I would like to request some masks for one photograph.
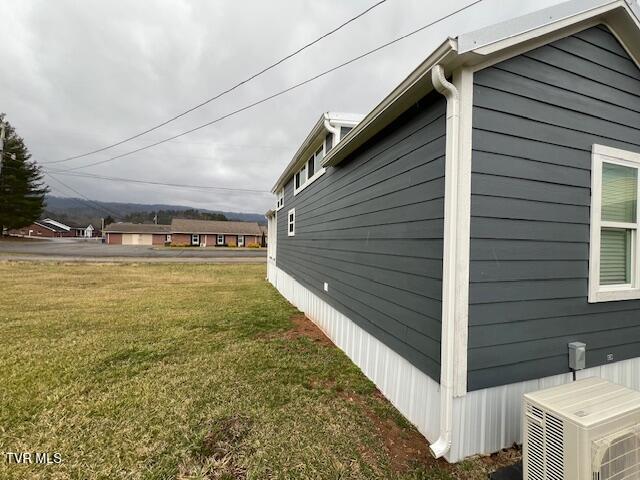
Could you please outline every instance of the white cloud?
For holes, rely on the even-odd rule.
[[[230,86],[332,28],[373,4],[374,0],[340,1],[286,0],[239,2],[199,0],[157,0],[153,2],[47,0],[25,0],[5,3],[0,38],[0,64],[4,65],[0,81],[0,106],[28,144],[37,161],[59,159],[111,143],[152,126]],[[105,175],[171,182],[269,190],[323,110],[367,112],[437,46],[442,39],[556,3],[560,0],[488,0],[428,30],[302,88],[188,136],[112,162],[82,170]],[[273,93],[453,11],[470,1],[390,0],[366,16],[255,81],[164,128],[113,150],[61,165],[75,166],[101,160],[190,128]],[[60,177],[90,198],[101,200],[183,204],[206,208],[252,212],[264,212],[273,201],[269,195],[174,189],[94,180],[77,177]]]

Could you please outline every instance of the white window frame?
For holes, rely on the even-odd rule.
[[[244,235],[238,235],[237,240],[238,247],[243,246],[244,246],[244,239],[245,241]]]
[[[218,234],[217,237],[216,242],[217,240],[217,245],[224,245],[224,235],[220,234]]]
[[[191,237],[191,245],[200,245],[200,234],[192,234]],[[197,242],[196,240],[197,238]]]
[[[287,232],[288,236],[295,236],[295,222],[296,218],[295,213],[295,208],[293,208],[288,211],[287,220]],[[293,214],[293,218],[292,220],[292,216]]]
[[[588,301],[592,303],[636,299],[640,299],[640,246],[640,237],[639,233],[640,221],[640,154],[601,145],[594,144],[592,152],[591,189],[591,212],[589,268],[589,290]],[[615,164],[638,169],[638,180],[636,214],[636,223],[604,222],[601,217],[602,199],[602,177],[603,163]],[[632,230],[631,249],[631,263],[630,267],[631,283],[618,285],[600,285],[600,265],[601,229],[606,227]]]
[[[170,243],[172,241],[172,237],[171,234],[166,234],[165,237],[165,242]]]
[[[283,208],[284,204],[284,189],[280,189],[277,193],[277,197],[276,210],[277,211]]]
[[[312,154],[307,159],[301,168],[296,173],[294,176],[294,196],[301,192],[326,172],[326,168],[321,166],[323,158],[326,154],[326,147],[323,139],[322,144],[317,144]],[[296,176],[304,170],[305,172],[305,181],[301,183],[300,187],[296,187],[295,180]],[[313,157],[314,161],[314,174],[310,177],[307,176],[308,172],[308,163]]]

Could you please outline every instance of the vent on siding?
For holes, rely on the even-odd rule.
[[[564,433],[562,421],[554,416],[528,403],[526,403],[526,433],[528,450],[527,455],[527,472],[529,480],[564,480]]]

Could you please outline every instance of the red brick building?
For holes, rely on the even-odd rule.
[[[220,246],[239,247],[262,246],[262,232],[257,222],[224,221],[212,221],[181,219],[173,219],[171,226],[171,243],[175,246]]]
[[[106,239],[106,243],[112,245],[162,245],[171,241],[171,234],[170,225],[145,224],[123,223],[114,223],[107,226],[104,231]]]

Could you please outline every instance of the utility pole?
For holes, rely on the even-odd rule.
[[[4,156],[4,151],[5,129],[5,124],[3,120],[1,123],[0,121],[0,173],[2,172],[2,168]]]

